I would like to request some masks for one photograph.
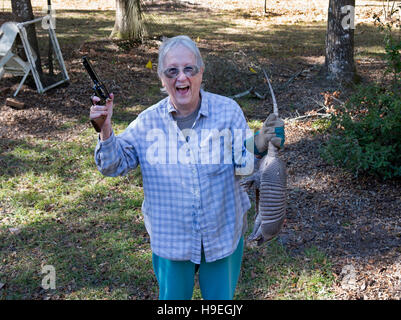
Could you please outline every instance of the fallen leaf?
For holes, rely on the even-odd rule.
[[[18,228],[9,228],[9,230],[12,234],[17,235],[22,231]]]
[[[152,69],[152,64],[151,60],[149,60],[145,67],[149,69]]]

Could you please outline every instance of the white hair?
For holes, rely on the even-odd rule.
[[[195,55],[197,67],[204,68],[204,63],[199,50],[195,42],[187,36],[181,35],[171,38],[165,38],[159,48],[158,66],[157,71],[160,78],[164,69],[164,61],[165,57],[169,50],[175,47],[182,46],[187,48]]]

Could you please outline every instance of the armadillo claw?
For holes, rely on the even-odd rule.
[[[262,220],[260,214],[258,214],[255,220],[254,227],[252,232],[248,238],[248,242],[253,242],[253,241],[257,242],[258,247],[259,246],[264,242],[265,242],[262,232]]]
[[[256,217],[253,228],[251,235],[248,238],[249,241],[251,241],[255,238],[257,234],[260,234],[261,236],[261,230],[260,228],[262,220],[260,215],[259,213]]]
[[[259,243],[260,239],[263,239],[263,235],[262,234],[260,226],[258,230],[256,231],[258,232],[254,232],[247,238],[248,242],[252,242],[255,241]]]
[[[273,239],[268,239],[264,238],[264,237],[261,230],[262,228],[260,227],[258,231],[255,235],[251,235],[248,237],[248,241],[250,242],[252,241],[256,242],[257,246],[261,246],[263,243],[268,242]]]
[[[249,242],[254,241],[256,241],[262,237],[263,237],[262,233],[261,224],[261,219],[259,213],[255,220],[254,227],[252,233],[249,235],[248,240]]]
[[[246,179],[247,178],[241,180],[243,181],[240,182],[240,186],[244,189],[245,192],[248,192],[251,188],[254,183],[254,180]]]
[[[240,180],[239,184],[244,190],[244,191],[248,192],[254,185],[257,187],[259,187],[260,181],[260,174],[261,173],[257,172],[253,174]]]

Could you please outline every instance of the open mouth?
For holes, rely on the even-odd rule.
[[[186,94],[189,90],[189,86],[177,86],[176,89],[178,93],[182,94]]]

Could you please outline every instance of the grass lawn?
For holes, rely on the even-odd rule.
[[[17,139],[0,139],[0,299],[157,299],[158,292],[156,279],[153,272],[149,239],[144,226],[141,211],[143,194],[140,170],[135,170],[124,177],[110,178],[102,176],[95,167],[93,152],[97,138],[92,128],[87,125],[85,116],[80,115],[65,122],[60,130],[66,138],[26,136]],[[298,21],[279,24],[275,14],[271,19],[247,14],[245,10],[222,11],[201,8],[187,11],[162,8],[158,12],[156,6],[152,11],[150,31],[153,37],[187,34],[195,39],[199,36],[199,46],[211,65],[221,59],[227,63],[231,60],[230,48],[246,51],[252,49],[258,62],[265,62],[267,57],[274,59],[288,59],[290,67],[313,56],[324,55],[325,21]],[[235,295],[235,299],[329,299],[333,297],[332,286],[335,280],[330,259],[315,247],[308,248],[299,254],[293,256],[278,240],[261,247],[246,247],[239,284]],[[114,11],[60,10],[57,14],[57,36],[62,48],[68,48],[64,54],[69,71],[79,67],[78,55],[71,54],[73,49],[108,36],[114,24]],[[135,97],[120,102],[115,111],[115,131],[121,133],[137,113],[160,99],[157,76],[153,74],[143,81],[149,86],[139,85]],[[362,59],[381,55],[380,40],[372,36],[377,30],[371,25],[362,25],[356,36],[356,58]],[[250,127],[255,128],[261,125],[260,117],[252,117],[252,110],[260,101],[242,97],[238,101],[248,115]],[[56,273],[56,289],[45,290],[41,287],[44,276],[41,271],[45,265],[53,265]],[[236,88],[234,82],[217,82],[212,71],[221,72],[217,67],[205,75],[210,84],[215,84],[216,91],[232,94],[239,91],[223,91],[229,88]],[[249,227],[253,225],[254,213],[253,209],[248,213]],[[201,299],[200,290],[196,284],[193,299]],[[144,52],[140,57],[143,66],[150,57]]]
[[[91,128],[81,134],[61,144],[52,140],[30,139],[7,144],[7,148],[0,144],[2,152],[2,162],[0,182],[1,221],[0,236],[0,281],[6,285],[1,291],[3,299],[37,299],[48,295],[53,299],[153,299],[157,297],[157,284],[152,268],[149,239],[144,226],[140,208],[143,197],[140,172],[136,170],[124,177],[112,178],[104,177],[96,170],[93,160],[93,147],[97,143]],[[330,263],[322,253],[312,248],[299,257],[291,257],[279,242],[275,241],[270,245],[259,248],[246,248],[241,277],[236,294],[236,299],[317,299],[330,297],[330,286],[333,277],[330,271]],[[45,290],[41,288],[43,278],[42,269],[46,264],[54,266],[56,273],[56,289]],[[200,291],[197,285],[194,292],[194,298],[200,298]],[[249,226],[253,225],[253,210],[249,214]],[[125,127],[122,123],[116,131]]]

